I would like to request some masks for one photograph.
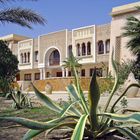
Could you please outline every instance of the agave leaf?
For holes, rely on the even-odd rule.
[[[84,94],[81,88],[78,76],[77,72],[75,67],[73,67],[74,72],[75,82],[78,93],[78,97],[80,98],[82,107],[86,114],[89,114],[89,112],[87,104],[85,99]]]
[[[79,116],[80,116],[80,112],[74,108],[72,106],[80,101],[81,100],[76,100],[78,101],[75,101],[70,104],[66,105],[66,107],[62,110],[61,114],[60,112],[61,117],[65,116],[65,115],[69,110],[71,114],[71,111],[73,113]]]
[[[59,105],[52,101],[49,97],[42,93],[32,84],[34,90],[37,97],[42,101],[43,101],[48,108],[59,113],[63,110],[62,109]]]
[[[131,131],[129,129],[121,128],[117,128],[118,131],[129,138],[133,140],[140,140],[140,138]]]
[[[99,125],[98,123],[97,110],[98,104],[100,97],[100,93],[98,84],[96,78],[96,69],[94,69],[94,72],[91,80],[89,89],[88,94],[88,98],[90,110],[90,116],[91,128],[93,131],[98,129]]]
[[[75,85],[71,84],[66,87],[66,88],[68,92],[69,93],[70,93],[75,100],[79,100],[78,93],[77,93]]]
[[[134,140],[139,140],[140,138],[136,135],[133,133],[131,133],[133,132],[129,130],[124,128],[118,127],[109,127],[111,128],[107,128],[102,131],[102,132],[97,135],[97,137],[102,137],[106,134],[114,131],[117,130],[125,136],[126,136],[131,139]]]
[[[81,116],[74,130],[72,135],[71,140],[82,140],[83,139],[84,131],[86,123],[86,121],[88,116],[89,115],[85,114]]]
[[[112,90],[110,94],[110,96],[105,106],[104,112],[106,112],[110,103],[113,96],[118,87],[119,82],[118,84],[119,81],[118,76],[118,72],[117,65],[113,58],[114,54],[114,48],[112,52],[111,59],[112,64],[115,74],[115,82]]]
[[[24,126],[28,128],[37,130],[46,129],[53,127],[55,124],[54,123],[50,123],[40,122],[29,119],[22,118],[18,117],[0,117],[0,120],[5,120],[15,122]]]
[[[51,120],[52,121],[44,122],[40,122],[29,119],[27,119],[19,117],[0,117],[0,120],[6,120],[10,121],[15,122],[22,125],[23,126],[24,126],[30,129],[41,130],[46,129],[44,130],[49,129],[55,126],[62,121],[66,120],[64,119],[72,118],[77,119],[80,117],[74,116],[66,116],[64,117],[63,117]]]
[[[112,120],[122,122],[129,122],[127,121],[131,122],[140,123],[140,112],[135,112],[137,113],[128,114],[130,115],[126,115],[122,114],[124,115],[120,114],[108,113],[102,114],[104,115]]]
[[[136,87],[140,88],[140,85],[138,84],[134,84],[136,83],[129,85],[119,98],[117,99],[111,108],[111,111],[110,112],[112,113],[114,109],[114,108],[116,105],[127,92],[129,88],[130,89],[132,87]]]
[[[46,130],[34,130],[30,129],[30,130],[26,132],[26,133],[22,139],[23,140],[31,140],[32,138],[45,131]]]

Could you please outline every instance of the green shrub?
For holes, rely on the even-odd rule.
[[[33,107],[32,106],[31,98],[28,97],[28,93],[25,94],[23,93],[19,90],[12,90],[11,92],[6,95],[6,97],[10,97],[8,98],[12,99],[13,103],[12,102],[12,107],[18,109],[29,108]]]
[[[119,84],[123,84],[128,77],[128,76],[130,73],[131,71],[132,73],[134,62],[129,60],[130,61],[125,62],[124,60],[121,64],[117,63],[118,67],[117,65],[118,69],[119,83]]]
[[[100,92],[101,94],[105,92],[110,92],[113,87],[114,83],[114,79],[112,78],[113,79],[107,78],[101,78],[97,80],[98,84],[99,84]]]

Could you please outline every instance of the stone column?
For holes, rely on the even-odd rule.
[[[35,73],[33,72],[32,71],[31,78],[33,82],[35,79],[35,75],[34,77]]]
[[[43,68],[43,77],[42,75],[43,79],[46,79],[46,68]]]
[[[43,80],[43,69],[42,68],[38,70],[40,70],[40,80]]]
[[[62,77],[65,77],[65,70],[62,66]]]
[[[66,77],[68,77],[68,68],[66,68]]]

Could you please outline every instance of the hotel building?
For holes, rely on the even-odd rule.
[[[125,47],[127,42],[129,38],[121,36],[123,31],[121,27],[124,27],[127,20],[125,19],[129,16],[134,16],[140,19],[140,11],[137,10],[136,6],[140,6],[140,2],[129,4],[113,8],[110,14],[113,17],[110,23],[102,25],[92,25],[83,27],[75,28],[77,29],[67,30],[67,29],[50,33],[39,36],[35,39],[19,35],[13,34],[1,37],[0,39],[5,40],[9,42],[9,47],[12,51],[17,57],[19,61],[19,67],[20,73],[16,76],[17,81],[24,83],[28,83],[27,81],[41,80],[53,77],[67,77],[71,76],[70,70],[62,67],[63,61],[71,55],[71,52],[73,52],[74,56],[80,59],[79,63],[83,65],[79,70],[79,74],[84,77],[90,77],[95,66],[97,69],[97,75],[100,77],[105,77],[109,72],[113,73],[111,62],[111,52],[114,47],[114,57],[117,62],[121,63],[122,60],[126,61],[129,59],[134,59],[134,57],[129,50]]]

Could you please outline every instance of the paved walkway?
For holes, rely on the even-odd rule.
[[[61,92],[60,94],[59,92],[57,93],[47,94],[49,98],[50,96],[50,98],[55,101],[59,101],[63,100],[64,101],[68,101],[69,99],[69,94],[65,92]],[[139,109],[140,111],[140,97],[136,97],[138,98],[126,98],[128,103],[128,108],[135,109]],[[101,96],[99,103],[99,105],[104,106],[105,106],[106,103],[109,97],[108,95],[106,96]],[[114,95],[112,100],[110,104],[112,105],[119,97],[118,95]],[[119,102],[118,106],[121,106]],[[87,92],[85,95],[87,96]],[[34,95],[33,92],[32,95]]]

